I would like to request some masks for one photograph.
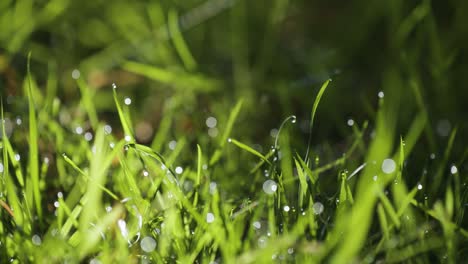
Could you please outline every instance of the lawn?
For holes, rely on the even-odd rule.
[[[85,1],[63,0],[1,0],[0,5],[0,84],[1,106],[0,149],[0,263],[397,263],[462,263],[468,256],[468,225],[463,213],[468,204],[468,120],[465,114],[468,91],[464,77],[468,69],[468,5],[463,1],[391,1],[217,0]]]

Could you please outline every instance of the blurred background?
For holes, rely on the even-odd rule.
[[[61,124],[76,133],[90,129],[81,99],[80,83],[90,92],[97,107],[99,119],[113,125],[115,133],[119,133],[118,116],[113,102],[111,84],[115,83],[130,109],[138,142],[150,144],[164,122],[173,139],[184,137],[190,142],[208,143],[220,139],[217,127],[224,124],[235,103],[242,98],[244,102],[242,113],[233,132],[235,136],[261,150],[271,144],[281,122],[290,115],[297,115],[298,121],[293,139],[299,152],[305,151],[311,107],[322,83],[329,78],[333,80],[321,101],[312,140],[316,150],[332,152],[331,156],[338,156],[347,149],[353,125],[362,125],[367,119],[372,124],[378,105],[379,92],[394,105],[397,128],[397,134],[405,134],[418,112],[428,117],[429,123],[418,149],[425,154],[420,158],[425,160],[430,153],[443,153],[451,130],[457,126],[462,144],[456,144],[454,151],[459,154],[466,153],[467,118],[465,114],[468,91],[464,77],[468,72],[467,55],[468,39],[468,2],[459,0],[440,1],[418,0],[369,1],[243,0],[164,0],[114,1],[100,0],[84,1],[62,0],[1,0],[0,5],[0,89],[12,132],[22,123],[22,116],[27,113],[27,101],[24,96],[27,54],[32,51],[31,70],[38,92],[35,100],[44,107],[63,106],[57,114]],[[59,99],[47,103],[47,93],[56,94]]]

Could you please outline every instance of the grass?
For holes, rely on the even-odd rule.
[[[463,114],[467,92],[463,87],[467,5],[458,0],[441,5],[432,1],[355,2],[346,6],[310,1],[159,1],[116,1],[111,5],[102,0],[77,2],[66,0],[44,2],[4,0],[0,8],[0,69],[1,121],[0,136],[0,262],[19,263],[430,263],[461,263],[468,257],[468,227],[464,212],[468,203],[466,118]]]
[[[230,137],[242,108],[242,100],[233,108],[226,123],[218,125],[223,137],[217,144],[189,146],[160,153],[150,147],[135,143],[127,109],[120,104],[121,98],[116,87],[112,89],[124,136],[119,138],[105,131],[103,122],[97,122],[92,141],[67,131],[61,126],[46,132],[39,127],[54,127],[56,120],[40,113],[49,109],[34,105],[31,95],[31,81],[29,87],[29,162],[18,164],[12,154],[17,152],[6,137],[2,138],[3,159],[2,204],[2,258],[17,262],[69,262],[98,261],[105,263],[116,261],[187,262],[301,262],[323,262],[428,261],[435,258],[453,263],[460,259],[459,251],[468,235],[468,231],[459,225],[456,215],[462,214],[466,197],[460,194],[459,171],[447,172],[447,158],[436,159],[434,166],[438,169],[436,174],[450,175],[454,182],[447,184],[445,198],[432,202],[426,197],[430,185],[409,186],[406,182],[405,162],[423,132],[425,125],[424,115],[417,116],[406,136],[402,136],[399,146],[394,154],[392,127],[387,121],[392,109],[382,98],[377,116],[375,136],[367,143],[363,137],[368,127],[355,125],[354,142],[343,157],[327,164],[312,163],[291,145],[292,130],[286,127],[296,124],[296,119],[278,131],[272,150],[263,154],[248,145]],[[217,182],[224,168],[230,166],[250,169],[250,181],[243,194],[236,194]],[[53,154],[53,159],[39,163],[39,142],[49,135],[56,139],[55,148],[74,151]],[[351,154],[358,145],[365,146],[364,163],[357,168],[351,165],[360,161]],[[96,111],[87,93],[82,93],[83,107],[91,118]],[[318,104],[324,93],[328,80],[320,90],[313,106],[311,119],[321,114]],[[65,161],[63,171],[57,170],[58,175],[43,173],[52,165]],[[445,153],[448,157],[456,134],[454,129]],[[384,169],[384,159],[391,159],[394,168]],[[191,157],[183,162],[178,162],[179,156]],[[159,141],[167,141],[163,136],[156,135]],[[68,185],[61,181],[74,178]],[[17,170],[9,170],[9,163]],[[27,175],[23,181],[23,168]],[[229,181],[241,180],[231,177]],[[174,169],[175,164],[183,164]]]

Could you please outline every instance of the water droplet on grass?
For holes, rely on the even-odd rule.
[[[145,170],[143,170],[143,175],[144,177],[148,177],[149,176],[149,172]]]
[[[93,137],[92,133],[88,132],[86,132],[84,136],[85,140],[87,141],[91,141]]]
[[[129,135],[125,135],[124,139],[125,139],[126,142],[130,142],[132,139],[133,138]]]
[[[219,132],[219,130],[215,127],[213,128],[209,128],[208,131],[208,135],[213,138],[217,136]]]
[[[175,168],[175,173],[180,174],[184,173],[183,172],[183,168],[179,166]]]
[[[378,93],[378,97],[380,98],[384,98],[384,92],[383,91],[379,91]]]
[[[58,198],[63,198],[63,193],[62,192],[58,192],[57,195]]]
[[[117,88],[117,85],[114,83],[112,83],[112,88],[115,89]]]
[[[0,173],[3,173],[4,169],[3,163],[0,163]]]
[[[433,153],[430,154],[430,159],[434,160],[436,157],[437,156]]]
[[[54,203],[54,207],[58,208],[60,204],[58,201],[55,201]]]
[[[259,221],[255,221],[253,224],[253,227],[258,230],[259,229],[261,228],[261,223]]]
[[[387,174],[390,174],[394,172],[396,168],[396,164],[394,160],[390,159],[385,159],[382,164],[382,171]]]
[[[349,125],[350,127],[354,125],[354,120],[352,119],[348,119],[347,123],[348,127]]]
[[[452,165],[450,170],[451,174],[455,174],[458,173],[458,168],[454,165]]]
[[[18,116],[16,119],[16,123],[19,127],[22,123],[22,121],[21,117]]]
[[[80,71],[78,69],[74,69],[72,72],[72,78],[76,80],[79,79],[80,75]]]
[[[112,127],[109,125],[105,125],[104,128],[105,134],[107,135],[111,134],[112,130]]]
[[[205,124],[206,122],[207,127],[212,128],[216,127],[217,123],[217,119],[216,118],[211,116],[212,117],[209,117],[207,118]]]
[[[20,154],[16,153],[14,156],[14,158],[16,161],[20,161],[21,157]]]
[[[83,132],[83,128],[81,126],[77,126],[75,129],[75,133],[81,135]]]
[[[128,237],[128,231],[126,226],[126,222],[122,219],[119,219],[117,223],[123,237],[127,239]]]
[[[289,212],[290,211],[290,207],[286,205],[283,207],[283,209],[285,212]]]
[[[210,182],[209,189],[210,194],[214,194],[216,192],[217,188],[217,183],[215,182]]]
[[[271,194],[275,193],[277,189],[277,185],[275,181],[271,180],[268,180],[264,182],[263,187],[263,191],[266,193],[271,195]]]
[[[154,251],[156,247],[157,243],[156,242],[152,237],[147,236],[143,238],[140,243],[140,246],[142,250],[148,253]]]
[[[419,183],[417,186],[418,191],[419,190],[422,190],[423,188],[422,184]]]
[[[90,260],[89,264],[101,264],[101,261],[97,260],[99,259],[94,258]]]
[[[324,205],[322,203],[318,202],[316,202],[315,204],[314,202],[313,208],[314,214],[318,215],[322,213],[324,210]]]
[[[288,248],[287,252],[289,253],[287,254],[291,254],[290,255],[294,253],[294,249],[292,248]]]
[[[229,137],[227,140],[228,143],[231,143],[232,141],[231,137],[230,139]]]
[[[127,97],[124,99],[125,106],[126,105],[131,105],[132,101],[131,98]]]
[[[176,146],[177,146],[177,142],[174,140],[173,140],[169,142],[168,145],[169,149],[174,150],[175,150]]]
[[[378,180],[378,176],[376,175],[374,176],[373,177],[373,181],[377,181]]]
[[[212,213],[207,213],[206,217],[206,221],[207,223],[211,223],[214,222],[215,218],[214,214]]]
[[[295,115],[293,115],[291,116],[292,120],[291,118],[291,123],[295,124],[297,121],[297,119]]]
[[[40,236],[36,234],[36,236],[35,234],[32,238],[32,243],[37,246],[40,246],[42,244],[42,240]]]

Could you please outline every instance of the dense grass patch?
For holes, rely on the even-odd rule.
[[[246,1],[114,1],[111,5],[105,0],[84,1],[56,0],[50,1],[0,0],[0,93],[1,97],[0,162],[0,263],[27,263],[394,263],[461,263],[468,255],[468,227],[464,212],[468,202],[467,171],[467,125],[464,110],[468,91],[465,87],[466,29],[468,6],[460,0],[442,4],[431,1],[355,1],[350,3],[274,0]]]

